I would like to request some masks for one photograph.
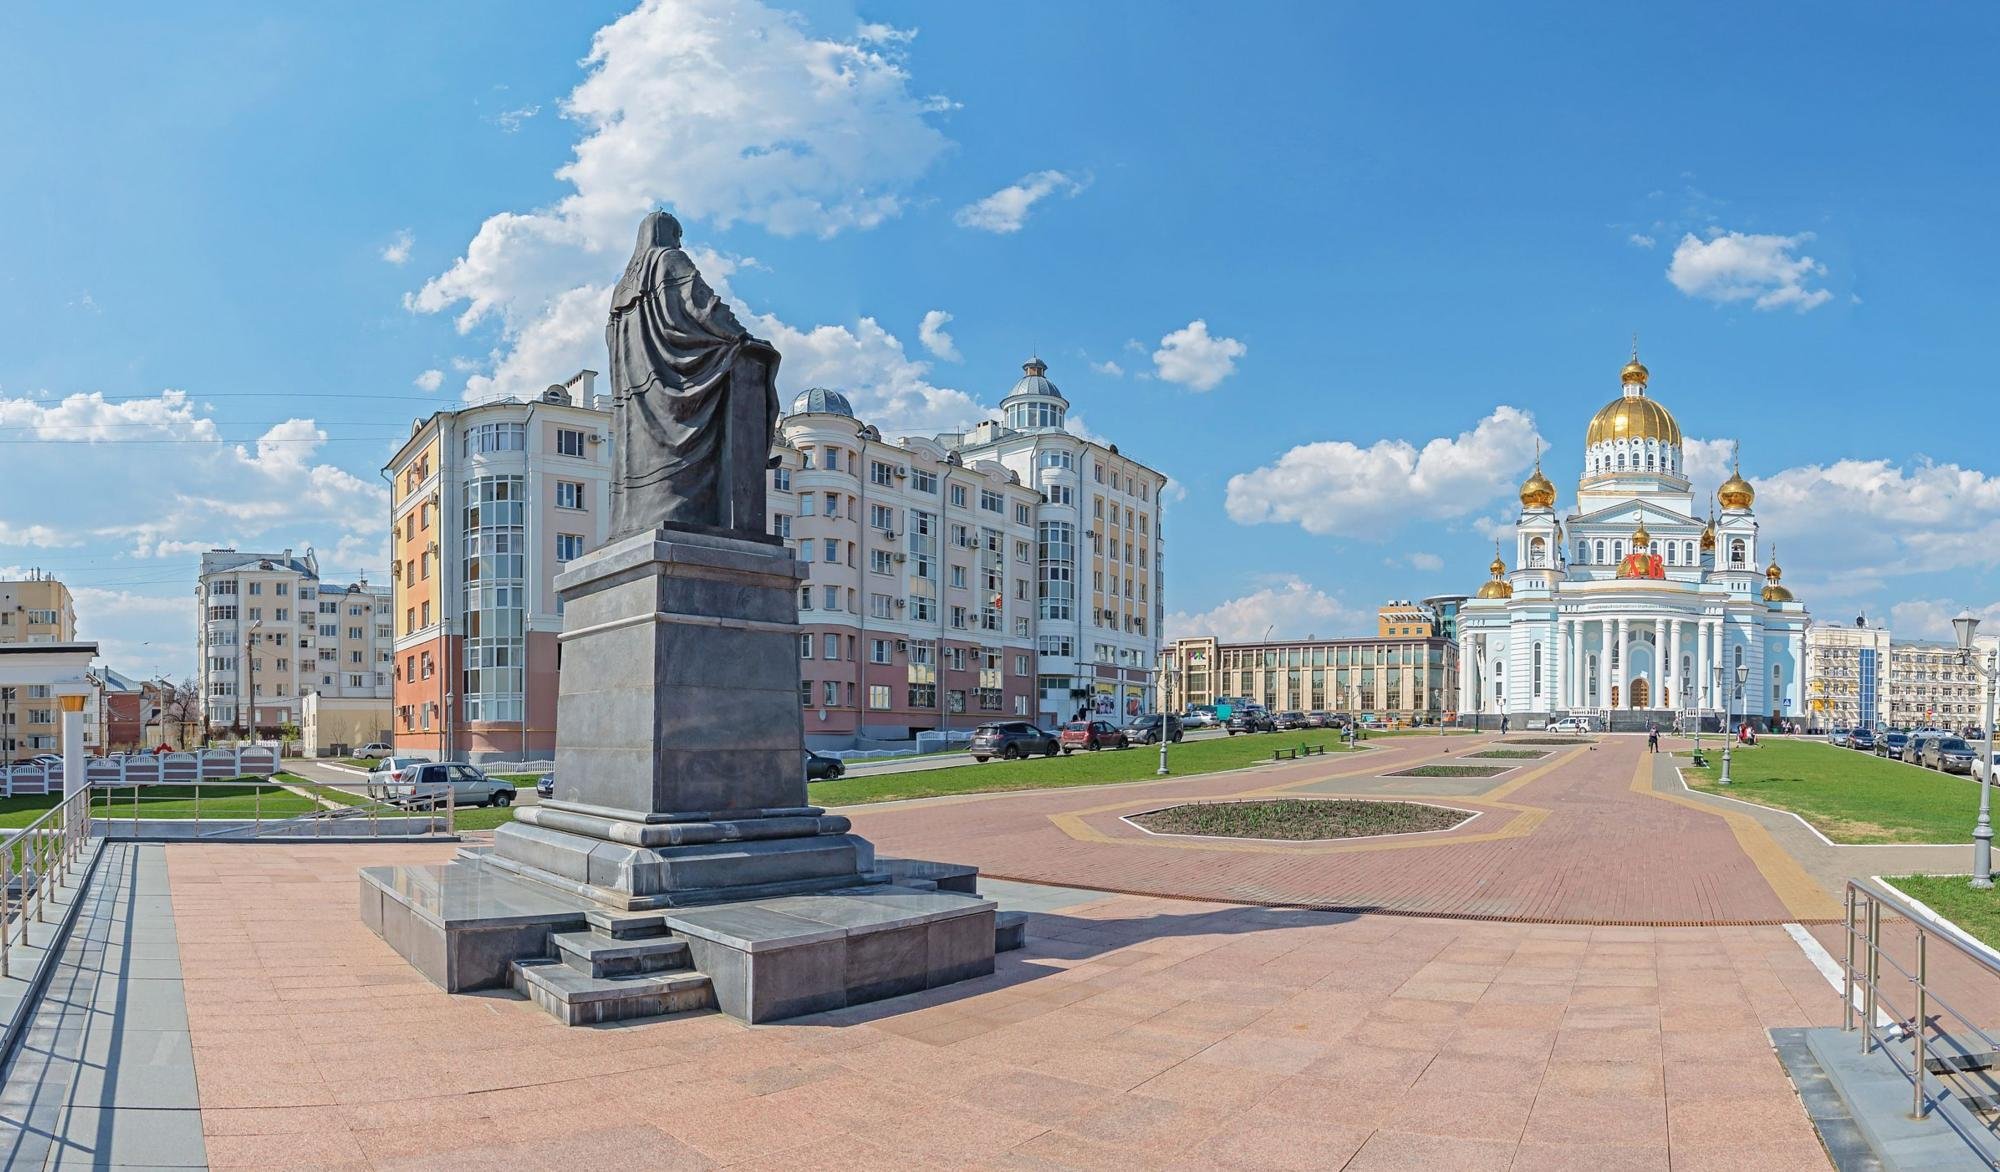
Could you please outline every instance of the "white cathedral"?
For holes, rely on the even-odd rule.
[[[1683,434],[1671,412],[1647,394],[1648,372],[1635,355],[1621,372],[1621,394],[1591,418],[1575,508],[1559,517],[1556,489],[1537,466],[1519,490],[1522,510],[1514,528],[1513,571],[1497,549],[1488,580],[1458,612],[1460,721],[1496,728],[1503,713],[1517,730],[1556,716],[1589,715],[1599,728],[1722,727],[1730,718],[1787,719],[1803,713],[1801,679],[1807,612],[1784,585],[1774,554],[1760,552],[1753,487],[1736,471],[1720,486],[1706,518],[1698,515],[1690,480],[1683,474]]]

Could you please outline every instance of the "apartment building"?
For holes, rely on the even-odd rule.
[[[29,644],[72,644],[75,640],[76,619],[71,591],[61,581],[36,573],[20,581],[0,581],[0,645]],[[60,749],[60,716],[56,701],[56,684],[52,682],[14,683],[0,687],[0,762]],[[102,743],[102,710],[94,694],[87,701],[85,726],[87,751],[96,752]]]
[[[316,555],[310,549],[296,556],[290,548],[274,554],[215,548],[203,555],[197,587],[199,661],[196,677],[210,734],[240,734],[253,728],[268,736],[302,720],[302,697],[311,693],[344,700],[377,702],[386,725],[392,635],[389,589],[363,581],[343,583],[321,581]]]
[[[1803,680],[1805,684],[1809,723],[1818,728],[1864,726],[1873,728],[1893,721],[1896,670],[1892,665],[1892,638],[1888,628],[1868,626],[1859,618],[1854,626],[1814,625],[1805,633]]]
[[[936,442],[968,467],[991,461],[1013,472],[1038,498],[1033,510],[1036,566],[1034,631],[1038,662],[1036,715],[1046,724],[1069,718],[1085,708],[1099,715],[1122,718],[1153,710],[1160,655],[1160,626],[1164,614],[1161,494],[1167,482],[1165,475],[1107,445],[1064,430],[1070,403],[1047,377],[1047,365],[1036,357],[1023,364],[1023,374],[1001,402],[1002,419],[983,423],[969,432],[939,435]]]
[[[612,440],[608,398],[594,394],[596,372],[585,370],[530,401],[506,400],[439,412],[414,423],[409,437],[385,467],[392,493],[393,739],[398,749],[475,762],[548,759],[553,755],[561,609],[552,584],[565,563],[602,544],[608,531]]]
[[[886,443],[877,429],[856,419],[847,397],[835,391],[815,387],[798,394],[782,423],[769,485],[770,533],[785,540],[809,574],[800,589],[800,694],[809,745],[844,748],[858,739],[903,739],[922,731],[961,728],[1004,716],[1036,718],[1037,515],[1042,496],[999,460],[968,458],[965,452],[919,436]]]
[[[1228,643],[1211,636],[1176,639],[1167,656],[1177,708],[1244,699],[1274,711],[1340,711],[1367,718],[1434,724],[1458,707],[1456,643],[1440,636],[1367,637]]]
[[[1430,637],[1435,633],[1433,613],[1427,607],[1408,600],[1394,600],[1378,608],[1378,637]]]

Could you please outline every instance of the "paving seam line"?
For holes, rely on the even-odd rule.
[[[1640,756],[1630,787],[1631,791],[1725,820],[1739,846],[1782,905],[1794,913],[1788,920],[1819,922],[1837,919],[1840,906],[1754,816],[1739,811],[1714,807],[1689,795],[1660,790],[1654,786],[1654,753]]]

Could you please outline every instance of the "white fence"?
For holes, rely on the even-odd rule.
[[[236,749],[219,749],[167,754],[139,754],[107,758],[86,758],[85,775],[90,784],[190,784],[196,781],[224,780],[244,776],[269,776],[279,770],[278,753],[268,746],[248,746]],[[46,765],[0,766],[0,797],[62,793],[64,772],[60,763]]]

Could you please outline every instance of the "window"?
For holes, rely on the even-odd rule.
[[[827,446],[824,450],[824,467],[829,470],[839,470],[841,449]]]
[[[800,496],[800,508],[799,515],[807,517],[815,515],[816,496],[810,492]]]
[[[800,541],[797,552],[799,561],[803,563],[812,563],[815,559],[816,543],[810,540]]]
[[[826,706],[837,706],[840,700],[839,687],[839,681],[822,681],[822,704]]]
[[[1004,497],[998,492],[982,489],[980,496],[980,507],[984,510],[999,514],[1005,512],[1005,504]]]
[[[772,477],[772,486],[775,491],[791,491],[791,469],[781,466],[773,470]]]
[[[585,487],[583,483],[558,480],[556,484],[556,506],[560,508],[580,511],[586,509]]]
[[[949,502],[953,507],[966,508],[967,495],[965,486],[959,485],[951,485],[949,492]]]
[[[881,549],[870,550],[870,572],[881,574],[890,574],[893,570],[893,556],[890,551]]]
[[[836,539],[828,538],[823,540],[823,556],[822,560],[830,564],[841,562],[841,542]]]
[[[789,539],[792,534],[792,515],[779,513],[772,516],[771,534],[782,539]]]
[[[870,685],[869,690],[869,708],[877,710],[888,710],[891,706],[891,688],[887,685]]]
[[[799,610],[813,610],[812,591],[811,586],[800,586],[799,591]]]
[[[481,455],[493,452],[525,450],[525,424],[521,422],[480,424],[466,429],[463,439],[463,453],[467,456]]]
[[[877,664],[888,664],[892,662],[891,656],[890,643],[887,639],[875,638],[870,640],[870,662]]]
[[[815,635],[809,632],[800,634],[800,659],[811,659],[815,657],[814,647]]]
[[[582,556],[585,548],[583,535],[558,533],[556,545],[556,560],[560,563],[567,562]]]
[[[876,618],[887,619],[893,616],[894,599],[890,595],[880,594],[870,594],[870,615]]]
[[[965,629],[967,612],[964,606],[951,606],[950,611],[950,625],[956,629]]]
[[[838,634],[828,633],[823,640],[824,656],[826,660],[832,661],[840,659],[841,638]]]
[[[966,572],[966,567],[959,565],[951,565],[950,570],[950,584],[953,588],[962,589],[967,587]]]
[[[1015,659],[1014,675],[1024,677],[1029,674],[1030,658],[1025,654],[1016,654]]]
[[[1046,491],[1046,496],[1049,502],[1053,504],[1068,505],[1073,503],[1073,496],[1072,489],[1065,485],[1049,485]]]
[[[893,532],[895,525],[895,514],[893,509],[886,505],[876,504],[870,506],[870,527],[886,532]]]
[[[799,687],[800,702],[802,707],[811,707],[814,690],[813,681],[801,679]]]
[[[830,518],[838,517],[840,513],[839,506],[839,494],[827,491],[824,495],[824,515]]]
[[[875,484],[885,486],[893,486],[894,480],[894,466],[878,461],[871,461],[870,468],[870,481]]]
[[[922,470],[913,470],[911,477],[910,487],[914,491],[935,494],[938,490],[938,481],[935,473]]]
[[[823,592],[823,608],[829,610],[840,610],[840,601],[839,588],[834,586],[826,586]]]

